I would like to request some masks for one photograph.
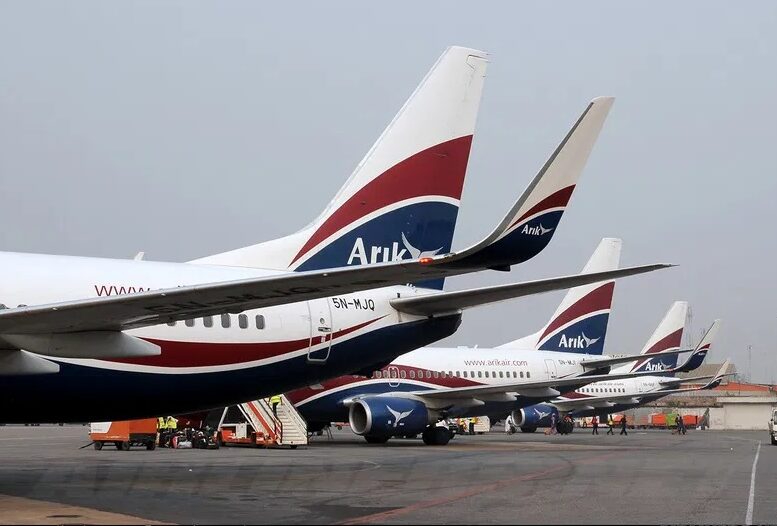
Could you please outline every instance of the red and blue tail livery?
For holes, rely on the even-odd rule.
[[[516,348],[593,355],[601,355],[603,351],[615,287],[614,279],[570,289],[545,327],[533,335],[502,345],[503,348]],[[622,241],[616,238],[603,238],[583,269],[582,274],[614,270],[619,266]]]
[[[487,55],[481,51],[460,47],[450,47],[442,55],[388,126],[320,216],[304,229],[286,237],[198,260],[202,263],[304,271],[414,259],[450,253],[487,65]],[[442,279],[424,284],[441,289]]]

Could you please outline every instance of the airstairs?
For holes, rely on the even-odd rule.
[[[294,449],[300,445],[308,445],[307,425],[305,421],[286,397],[282,394],[281,403],[276,407],[277,417],[273,411],[268,399],[260,399],[224,408],[218,427],[221,445],[236,444],[245,444],[266,447],[280,447],[287,446]]]

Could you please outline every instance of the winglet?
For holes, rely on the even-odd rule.
[[[484,266],[501,270],[534,257],[547,246],[555,232],[614,100],[614,97],[600,97],[591,101],[585,110],[530,184],[495,230],[479,243],[468,249],[451,255],[440,257],[433,263],[454,266],[458,268]]]
[[[702,389],[704,390],[713,389],[719,386],[723,378],[727,376],[731,376],[731,373],[726,373],[730,365],[730,359],[727,359],[723,364],[712,380],[706,385]]]
[[[721,322],[721,319],[716,319],[686,361],[675,370],[678,372],[690,372],[700,367],[704,361],[719,330]]]

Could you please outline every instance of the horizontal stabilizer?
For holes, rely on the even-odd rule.
[[[645,273],[666,268],[673,266],[666,264],[653,264],[600,272],[572,275],[524,282],[513,284],[493,286],[466,290],[422,295],[391,300],[391,305],[399,311],[417,315],[438,315],[452,313],[471,307],[488,304],[515,298],[558,290]]]

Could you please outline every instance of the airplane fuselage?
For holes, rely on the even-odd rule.
[[[55,422],[123,419],[200,410],[267,396],[388,362],[406,352],[454,333],[460,321],[460,315],[428,318],[399,313],[389,305],[389,299],[420,293],[414,286],[397,286],[274,307],[135,329],[126,332],[161,347],[161,355],[109,360],[44,357],[60,365],[58,374],[4,376],[0,385],[0,395],[4,401],[0,422]],[[157,289],[278,274],[283,271],[190,264],[10,253],[0,253],[0,303],[8,308],[131,293]],[[0,337],[0,348],[15,348]]]
[[[373,374],[372,378],[350,375],[300,389],[286,394],[312,427],[334,421],[348,421],[347,400],[360,395],[381,394],[388,396],[416,391],[485,385],[505,385],[523,382],[550,380],[586,372],[580,361],[593,356],[584,354],[541,351],[533,349],[444,348],[432,347],[415,350],[400,357]],[[547,395],[526,391],[517,393],[514,401],[490,401],[485,397],[476,405],[463,404],[453,407],[446,407],[441,414],[448,417],[462,417],[486,415],[508,415],[511,411],[548,399]]]

